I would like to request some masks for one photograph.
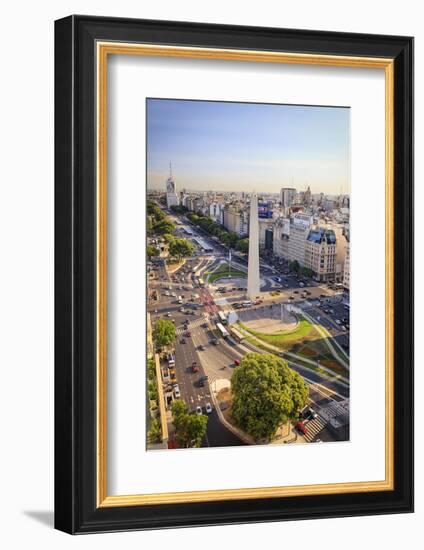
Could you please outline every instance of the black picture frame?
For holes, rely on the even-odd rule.
[[[413,512],[413,39],[408,37],[235,26],[83,16],[74,15],[55,22],[55,528],[72,534],[111,531],[241,523]],[[96,502],[96,179],[96,160],[95,45],[98,40],[292,52],[341,56],[386,57],[394,60],[394,164],[395,284],[394,305],[395,325],[394,348],[394,490],[357,493],[193,503],[98,508]]]

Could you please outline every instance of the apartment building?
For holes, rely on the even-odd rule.
[[[319,281],[331,281],[335,280],[336,272],[336,236],[334,230],[323,227],[317,227],[310,230],[306,239],[305,254],[305,261],[304,265],[309,268],[314,272],[314,277]]]

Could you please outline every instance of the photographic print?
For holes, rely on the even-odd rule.
[[[269,444],[273,445],[349,441],[349,257],[350,181],[349,108],[161,99],[147,99],[147,372],[147,449],[168,449]]]

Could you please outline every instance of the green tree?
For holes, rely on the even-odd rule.
[[[243,253],[247,253],[248,252],[249,244],[249,239],[247,238],[242,238],[244,239],[239,239],[237,243],[236,244],[236,250],[237,250]]]
[[[176,438],[180,446],[185,448],[192,447],[199,447],[207,429],[208,417],[204,415],[189,414],[186,404],[181,400],[177,400],[172,403],[171,410],[173,422],[176,432]]]
[[[174,239],[174,237],[173,235],[169,233],[165,233],[162,237],[164,241],[168,244]]]
[[[148,245],[146,250],[147,254],[148,257],[150,258],[159,256],[159,251],[155,246],[149,245]]]
[[[169,234],[173,233],[175,229],[175,225],[167,219],[166,218],[154,224],[153,229],[154,232],[159,235]]]
[[[154,337],[157,347],[160,349],[170,344],[175,340],[176,336],[176,331],[174,323],[171,321],[161,319],[157,321],[154,332]]]
[[[194,251],[194,245],[189,240],[182,238],[174,238],[169,244],[169,252],[171,256],[176,257],[180,260],[184,257],[191,256]]]
[[[179,214],[183,214],[187,212],[188,210],[185,206],[181,205],[172,205],[170,208],[170,210],[174,212]]]
[[[184,417],[188,415],[188,410],[186,405],[184,401],[180,400],[174,400],[171,406],[171,410],[174,427],[178,430],[181,426]]]
[[[313,275],[313,270],[309,268],[305,267],[302,267],[301,270],[302,274],[307,277],[311,278]]]
[[[298,272],[300,268],[300,265],[298,261],[296,260],[292,261],[291,261],[289,265],[290,269],[295,272]]]
[[[306,404],[309,391],[302,377],[297,373],[289,368],[286,361],[272,354],[247,353],[242,360],[240,365],[235,368],[231,383],[233,398],[231,413],[237,424],[256,440],[272,440],[278,427],[287,420],[297,418],[300,411]]]
[[[160,221],[166,218],[164,213],[157,204],[150,200],[147,204],[147,211],[148,215],[153,216],[156,222]]]
[[[148,435],[149,439],[151,443],[157,443],[162,441],[162,438],[161,423],[159,418],[155,418],[151,421],[150,428]]]

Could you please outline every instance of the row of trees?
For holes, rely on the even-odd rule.
[[[294,260],[289,263],[289,265],[290,269],[295,272],[303,275],[310,278],[313,276],[313,270],[309,268],[305,267],[301,267],[298,261]]]
[[[173,402],[171,408],[172,416],[176,439],[180,447],[188,448],[191,447],[199,447],[207,429],[208,417],[204,415],[190,414],[184,401],[177,400]]]
[[[219,224],[208,217],[200,214],[190,213],[186,216],[192,223],[200,227],[205,231],[212,235],[217,237],[223,244],[232,248],[236,248],[236,245],[239,239],[238,235],[236,233],[228,231]]]
[[[148,231],[152,232],[161,237],[168,245],[169,254],[173,257],[177,258],[180,260],[184,257],[192,255],[194,251],[194,246],[188,239],[176,238],[173,235],[176,227],[163,212],[158,205],[151,201],[149,201],[147,205],[148,221]],[[147,254],[149,258],[158,256],[160,252],[157,247],[150,245],[147,248]],[[181,207],[173,207],[177,209]]]
[[[272,440],[279,426],[289,420],[297,419],[300,411],[306,405],[308,397],[308,389],[302,377],[288,366],[287,362],[273,354],[248,353],[242,360],[240,365],[235,368],[231,383],[233,398],[231,414],[237,425],[253,437],[255,441],[264,440],[268,441]]]

